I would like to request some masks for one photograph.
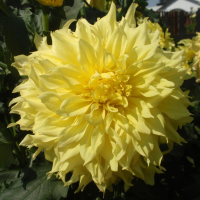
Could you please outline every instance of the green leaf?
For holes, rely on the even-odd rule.
[[[19,10],[19,13],[21,17],[24,21],[25,22],[26,28],[29,34],[28,33],[30,41],[33,42],[34,37],[35,33],[36,31],[37,33],[36,29],[33,18],[34,18],[34,14],[30,11],[31,9],[32,8],[27,8],[24,10]]]
[[[30,7],[23,10],[19,10],[19,14],[22,19],[24,20],[29,37],[30,40],[33,44],[34,37],[36,32],[38,35],[43,36],[43,32],[42,15],[42,9],[37,9],[35,13],[35,14],[31,12],[31,7]]]
[[[13,144],[13,139],[10,132],[8,130],[6,126],[6,125],[1,122],[0,123],[0,168],[2,168],[4,169],[10,166],[10,165],[15,163],[15,159],[14,159],[12,146]]]
[[[0,9],[6,13],[8,15],[9,15],[9,11],[7,7],[3,1],[4,0],[0,0]]]
[[[7,170],[5,171],[1,171],[0,174],[0,185],[1,185],[6,181],[7,184],[9,184],[13,181],[17,179],[19,172],[19,170]]]
[[[75,2],[74,0],[74,5],[72,7],[68,6],[65,6],[63,7],[65,14],[66,19],[64,20],[62,20],[61,25],[62,28],[66,22],[71,19],[77,19],[78,14],[81,9],[84,5],[83,1],[81,0],[76,0]]]
[[[27,8],[24,10],[19,10],[19,13],[23,20],[24,20],[25,24],[31,23],[31,16],[34,14],[31,12],[31,8]]]
[[[159,22],[159,17],[158,13],[157,13],[151,9],[151,10],[144,8],[146,9],[142,10],[142,12],[144,16],[149,18],[152,22]]]
[[[31,0],[20,0],[22,1],[21,5],[34,6],[36,2],[37,1]]]
[[[12,137],[11,137],[9,132],[6,126],[1,121],[0,123],[0,145],[1,143],[8,144],[12,144],[13,142],[13,141]],[[0,154],[1,156],[1,152]]]
[[[31,19],[34,25],[34,28],[35,32],[36,32],[40,35],[42,36],[43,32],[42,16],[42,9],[37,9],[36,13],[33,15]]]
[[[2,102],[0,102],[0,114],[3,114],[5,112],[4,103]]]
[[[51,170],[52,163],[42,163],[39,165],[35,164],[34,163],[32,168],[28,168],[24,170],[24,175],[13,182],[8,189],[5,189],[0,195],[0,199],[5,200],[17,200],[15,199],[24,200],[36,199],[47,200],[54,200],[52,199],[59,200],[62,196],[64,199],[67,195],[68,191],[68,187],[64,187],[62,181],[56,179],[54,175],[49,179],[47,181],[47,175],[45,174]]]
[[[4,188],[8,188],[11,182],[17,179],[17,178],[19,174],[19,170],[17,169],[15,170],[8,170],[0,171],[0,193],[4,190],[6,189]]]
[[[7,65],[4,63],[0,61],[0,67],[7,68]]]
[[[12,67],[11,65],[13,61],[11,52],[6,50],[5,52],[4,50],[4,56],[6,64],[8,69],[12,74],[15,79],[15,81],[18,81],[20,76],[19,75],[19,74],[16,68]]]
[[[3,143],[0,143],[0,168],[3,168],[4,169],[10,166],[10,165],[15,163],[15,161],[12,151],[12,145]]]
[[[187,136],[189,136],[194,139],[197,139],[197,135],[196,135],[192,124],[190,123],[191,124],[186,124],[184,127],[185,132],[189,135]]]
[[[13,56],[16,56],[22,54],[28,55],[29,53],[30,45],[30,41],[28,35],[28,34],[24,21],[19,17],[12,15],[11,15],[5,19],[3,27],[3,32],[7,49],[11,52]]]

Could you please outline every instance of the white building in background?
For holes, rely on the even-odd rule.
[[[158,5],[160,6],[151,6],[153,7],[149,6],[151,7],[147,6],[147,9],[151,10],[151,9],[156,12],[158,9],[162,7],[162,5]]]
[[[169,12],[173,10],[182,10],[188,13],[197,13],[195,12],[199,9],[200,5],[199,2],[192,0],[171,0],[166,3],[166,4],[158,6],[149,7],[147,6],[148,9],[151,9],[155,11],[162,12]]]

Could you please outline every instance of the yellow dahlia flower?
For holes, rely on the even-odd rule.
[[[62,6],[63,2],[63,0],[37,0],[41,5],[53,7],[58,7]]]
[[[176,46],[175,45],[173,38],[169,37],[172,35],[170,34],[172,33],[168,32],[168,28],[167,28],[164,35],[164,46],[163,47],[168,50],[172,51],[172,48]]]
[[[191,65],[192,68],[195,72],[196,76],[196,80],[199,84],[200,82],[200,33],[198,32],[196,32],[197,36],[193,38],[191,49],[192,52],[193,50],[194,55],[192,64]]]
[[[189,61],[194,57],[195,53],[192,49],[192,40],[190,39],[182,39],[184,40],[180,40],[178,43],[178,46],[179,50],[183,50],[185,51],[184,55],[186,60]]]
[[[200,80],[200,33],[196,32],[197,36],[192,38],[192,40],[190,39],[186,39],[182,40],[177,44],[179,44],[178,49],[186,50],[185,51],[184,58],[184,62],[183,62],[186,68],[188,68],[189,75],[190,74],[192,74],[192,70],[194,72],[194,76],[196,76],[196,80],[199,84]]]
[[[182,66],[188,70],[188,74],[190,74],[191,76],[192,72],[191,67],[189,63],[192,62],[193,56],[194,58],[195,53],[192,49],[192,40],[190,39],[182,39],[184,40],[180,40],[178,43],[178,48],[175,50],[181,51],[179,50],[184,50],[185,53],[184,54]]]
[[[21,130],[30,130],[34,134],[28,134],[20,144],[29,148],[34,146],[39,148],[34,155],[34,159],[42,149],[47,160],[53,163],[49,176],[55,173],[63,181],[65,186],[79,181],[78,191],[84,189],[86,185],[92,181],[96,184],[100,191],[105,192],[106,189],[112,190],[112,185],[121,179],[125,182],[125,191],[132,185],[132,179],[138,177],[142,179],[148,184],[154,184],[154,173],[162,171],[161,162],[163,154],[158,146],[163,143],[170,145],[174,142],[179,144],[185,140],[177,134],[177,129],[191,120],[187,107],[190,103],[186,92],[182,92],[180,88],[186,75],[186,70],[181,67],[182,56],[183,52],[165,52],[158,47],[159,37],[159,31],[148,34],[146,21],[136,28],[134,15],[136,7],[135,3],[131,5],[125,17],[120,22],[116,22],[116,6],[112,3],[109,13],[92,25],[84,19],[78,20],[75,33],[68,28],[72,20],[67,22],[62,29],[51,33],[52,45],[48,45],[46,37],[42,38],[36,34],[35,43],[38,50],[29,56],[21,55],[16,57],[13,66],[17,68],[21,75],[27,75],[28,79],[15,88],[13,92],[19,92],[20,96],[12,100],[11,104],[15,104],[12,108],[11,113],[19,114],[22,118],[15,123],[20,125]],[[73,172],[70,180],[66,182],[65,177],[68,172]]]
[[[106,0],[87,0],[88,4],[90,4],[91,7],[95,7],[95,8],[104,12],[106,8]]]

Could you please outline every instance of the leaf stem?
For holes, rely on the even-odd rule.
[[[127,6],[127,0],[124,0],[124,8],[128,7]]]
[[[15,126],[12,127],[13,131],[13,136],[14,138],[17,134],[15,128]],[[15,123],[15,121],[12,115],[11,116],[11,122],[14,123]]]
[[[86,18],[85,6],[83,6],[80,11],[81,17]],[[85,2],[84,0],[82,1]]]
[[[33,153],[31,153],[30,158],[31,156],[29,164],[29,168],[31,168],[33,164]]]
[[[45,6],[42,6],[42,13],[43,27],[43,33],[50,31],[49,30],[49,7]]]
[[[125,9],[126,9],[127,5],[127,0],[122,0],[122,8]]]

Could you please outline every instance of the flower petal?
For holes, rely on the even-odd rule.
[[[70,117],[84,114],[88,110],[91,105],[91,102],[86,100],[83,98],[79,96],[73,96],[69,97],[62,102],[60,109],[57,110],[56,113],[61,115],[63,116]]]
[[[94,104],[91,106],[91,110],[90,114],[85,114],[84,117],[87,121],[89,124],[93,125],[97,125],[99,124],[104,120],[105,116],[105,109],[101,106],[98,105],[98,104]]]
[[[79,61],[82,65],[83,69],[90,75],[94,74],[95,70],[96,59],[95,52],[94,48],[88,43],[84,40],[80,39],[79,44],[78,42],[79,54],[79,58],[78,56]]]

